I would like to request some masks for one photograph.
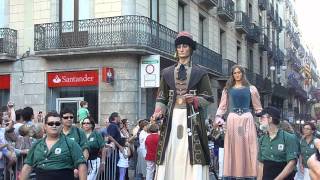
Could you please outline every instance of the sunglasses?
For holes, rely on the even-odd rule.
[[[49,126],[54,126],[52,125],[59,126],[61,125],[61,122],[57,121],[53,121],[51,122],[50,122],[45,123]]]
[[[83,122],[82,124],[84,125],[85,124],[92,124],[89,122]]]
[[[73,119],[75,117],[71,116],[63,116],[63,119]]]

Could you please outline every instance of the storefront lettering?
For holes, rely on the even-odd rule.
[[[57,74],[56,76],[53,80],[54,83],[59,83],[63,82],[61,83],[70,82],[68,83],[73,82],[90,82],[94,81],[94,77],[90,77],[86,74],[85,73],[84,77],[71,77],[63,76],[60,78]]]
[[[62,72],[52,73],[48,73],[48,87],[57,87],[84,86],[89,86],[98,85],[98,71],[75,71],[71,72]]]

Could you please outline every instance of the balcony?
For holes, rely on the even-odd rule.
[[[293,35],[292,39],[293,41],[293,45],[298,49],[300,46],[300,39],[298,31],[297,33],[296,31]]]
[[[268,36],[263,33],[261,33],[260,36],[259,46],[260,50],[265,51],[269,51],[269,40]]]
[[[264,89],[265,83],[262,75],[258,74],[255,74],[255,80],[256,84],[255,85],[259,91],[260,91]]]
[[[274,20],[275,12],[274,14],[274,9],[273,5],[269,4],[267,12],[267,15],[270,20]]]
[[[58,22],[54,23],[38,24],[34,26],[35,30],[34,44],[35,54],[39,56],[47,57],[54,56],[66,56],[86,54],[100,54],[120,52],[143,54],[159,54],[163,57],[174,61],[173,55],[175,51],[174,41],[177,34],[178,33],[146,17],[132,15],[134,16],[122,16],[73,21]],[[197,50],[195,51],[193,56],[194,62],[203,66],[213,73],[222,73],[222,62],[221,55],[197,43]]]
[[[279,48],[277,48],[277,59],[279,64],[282,65],[284,62],[284,56],[285,56],[283,51]]]
[[[252,22],[249,29],[249,33],[247,35],[247,41],[253,43],[259,43],[260,41],[261,28],[253,23]]]
[[[275,43],[271,42],[269,42],[269,46],[268,57],[271,58],[276,58],[277,54],[277,49]]]
[[[292,91],[293,93],[294,91],[295,95],[304,99],[307,99],[307,92],[305,91],[301,85],[298,80],[291,76],[288,76],[288,85],[290,86],[288,86]]]
[[[227,59],[223,59],[222,64],[222,69],[223,75],[229,78],[232,74],[232,68],[235,64],[236,66],[236,63],[232,61]]]
[[[258,91],[262,94],[268,94],[272,93],[272,83],[270,79],[266,78],[264,80],[264,87],[263,85],[264,88],[260,91]]]
[[[261,10],[266,10],[268,6],[268,0],[260,0],[258,1],[258,5],[260,9]]]
[[[273,88],[272,91],[272,95],[283,99],[286,99],[288,95],[288,89],[280,84],[275,83]]]
[[[247,34],[249,31],[250,24],[249,23],[249,18],[246,14],[246,13],[241,11],[237,11],[236,13],[235,11],[235,27],[238,32],[242,34]]]
[[[222,56],[219,54],[215,52],[200,44],[197,44],[197,49],[193,54],[192,59],[193,63],[198,64],[210,70],[215,72],[222,73]]]
[[[14,61],[16,60],[17,50],[17,31],[12,29],[6,28],[0,28],[0,61]]]
[[[218,4],[218,0],[201,0],[197,1],[200,2],[198,3],[208,8],[209,9],[210,9],[217,6]]]
[[[246,77],[249,82],[254,85],[256,84],[255,74],[256,73],[252,72],[253,71],[246,68],[245,69]]]
[[[219,17],[219,18],[226,22],[232,22],[234,19],[234,2],[231,0],[219,0],[218,5],[217,13]]]

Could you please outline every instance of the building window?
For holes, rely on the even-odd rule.
[[[7,104],[9,100],[10,94],[10,90],[0,90],[0,105],[1,107],[6,106],[7,106]]]
[[[202,44],[204,43],[204,25],[205,17],[201,15],[199,15],[199,43]]]
[[[88,19],[90,18],[89,11],[90,4],[89,6],[90,1],[88,0],[59,0],[59,20],[62,21],[75,21],[79,20]]]
[[[184,11],[184,7],[185,5],[180,2],[178,4],[178,30],[179,32],[185,30],[185,26],[184,22],[185,20]]]
[[[253,72],[253,52],[250,48],[249,53],[248,68],[250,72]]]
[[[153,20],[158,22],[159,20],[159,0],[150,0],[150,18]]]
[[[7,23],[6,20],[6,11],[5,4],[5,0],[0,0],[0,28],[3,27],[5,27]]]
[[[237,41],[237,58],[236,56],[237,60],[237,64],[239,64],[241,61],[241,45],[240,41]]]
[[[252,6],[249,2],[249,13],[248,11],[249,15],[249,21],[252,22],[253,22],[253,13]]]
[[[223,59],[225,59],[226,49],[226,34],[224,30],[220,29],[220,54],[221,54]]]

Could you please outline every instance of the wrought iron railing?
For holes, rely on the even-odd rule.
[[[35,25],[35,31],[34,48],[36,52],[64,49],[77,48],[98,48],[111,49],[129,48],[133,47],[138,48],[146,48],[168,54],[172,59],[175,51],[174,41],[177,34],[178,33],[146,17],[131,15],[128,16],[122,16],[91,19],[75,21],[69,21],[41,24]],[[222,72],[221,67],[222,60],[221,55],[197,43],[197,50],[195,51],[193,56],[194,62],[211,69],[220,73]]]
[[[288,95],[288,89],[280,84],[274,83],[273,90],[272,94],[275,96],[283,98],[286,98]]]
[[[197,49],[194,53],[192,62],[203,66],[209,69],[214,70],[220,73],[222,73],[222,56],[219,54],[215,52],[200,44],[197,44]]]
[[[253,70],[250,70],[246,68],[245,67],[246,76],[247,80],[252,84],[255,85],[256,84],[255,79],[256,81],[255,77],[255,73],[251,71]]]
[[[223,59],[222,64],[222,71],[225,76],[231,76],[232,74],[232,68],[235,64],[236,66],[236,63],[232,61],[227,59]]]
[[[6,55],[15,57],[17,54],[17,31],[9,28],[0,28],[0,54],[6,54]]]
[[[227,22],[235,20],[234,19],[234,2],[231,0],[219,0],[218,5],[217,13],[219,17],[223,19],[223,20]]]
[[[270,79],[266,78],[264,80],[264,87],[262,91],[262,92],[267,93],[273,92],[272,91],[272,83]]]
[[[264,88],[265,83],[262,75],[258,74],[255,74],[255,80],[256,84],[255,84],[258,89],[261,90]]]
[[[259,0],[258,3],[259,8],[262,10],[266,10],[268,5],[268,1],[266,0]]]
[[[218,0],[200,0],[198,1],[201,5],[202,4],[210,8],[215,7],[213,6],[217,6],[218,2]]]
[[[245,33],[247,33],[249,30],[250,25],[249,18],[245,12],[240,11],[236,11],[235,14],[235,25],[236,29],[243,31]]]
[[[247,40],[250,42],[255,43],[259,43],[260,41],[261,28],[253,23],[251,23],[248,34],[247,35]]]

